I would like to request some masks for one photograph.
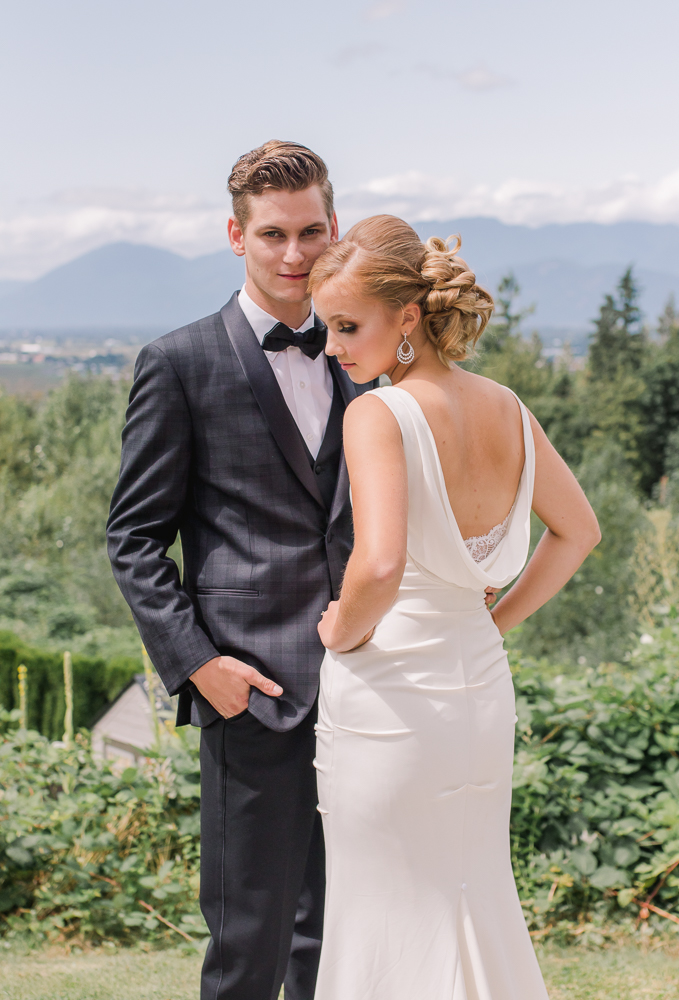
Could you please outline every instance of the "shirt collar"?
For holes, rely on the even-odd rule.
[[[251,326],[260,344],[266,335],[279,321],[256,304],[247,293],[244,285],[238,295],[238,302],[240,307]],[[313,306],[308,317],[297,330],[301,332],[305,331],[314,325],[314,311]]]

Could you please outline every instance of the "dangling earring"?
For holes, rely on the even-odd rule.
[[[399,345],[396,354],[399,362],[404,365],[409,365],[414,359],[415,353],[413,347],[407,339],[407,333],[403,333],[403,343]]]

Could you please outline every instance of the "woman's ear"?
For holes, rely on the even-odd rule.
[[[421,306],[417,303],[410,303],[403,307],[402,314],[402,328],[401,332],[408,336],[411,335],[420,322],[422,317],[422,311]]]

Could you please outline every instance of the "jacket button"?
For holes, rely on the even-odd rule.
[[[314,468],[315,474],[319,475],[322,473],[323,469],[322,470],[322,465],[317,463]]]

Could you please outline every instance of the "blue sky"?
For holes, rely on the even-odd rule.
[[[120,237],[150,242],[193,254],[223,247],[227,173],[237,155],[270,137],[293,138],[311,145],[327,159],[345,222],[375,210],[398,211],[410,218],[482,214],[530,224],[581,219],[641,218],[679,222],[679,4],[674,0],[568,0],[418,0],[348,0],[343,3],[201,0],[17,0],[3,7],[0,37],[0,127],[4,150],[0,167],[0,277],[30,277],[84,250]]]

